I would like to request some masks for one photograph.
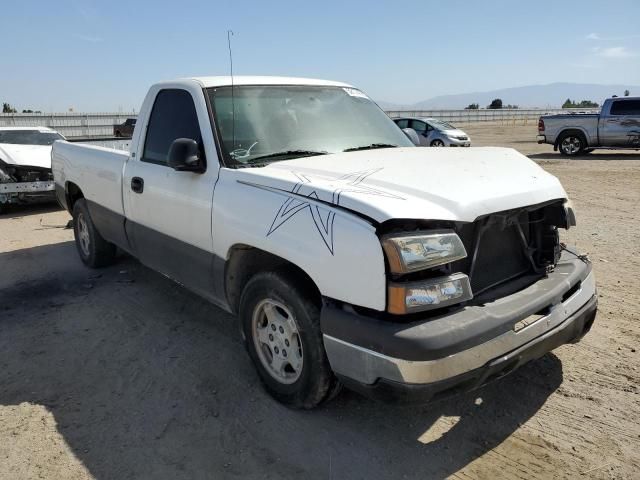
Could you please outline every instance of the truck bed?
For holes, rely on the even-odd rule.
[[[546,143],[555,144],[560,133],[568,129],[579,130],[584,134],[588,145],[598,145],[598,129],[600,114],[561,114],[559,115],[547,115],[540,118],[544,123],[544,132],[539,132],[544,134],[546,138]]]
[[[52,167],[56,188],[65,188],[68,182],[84,186],[83,190],[86,199],[95,202],[116,213],[124,215],[122,196],[122,180],[123,168],[129,156],[129,152],[121,150],[90,145],[56,141],[53,146],[52,153]]]

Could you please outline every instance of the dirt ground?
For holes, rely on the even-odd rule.
[[[234,318],[125,256],[111,268],[93,271],[82,266],[74,248],[72,230],[63,229],[70,215],[53,207],[15,208],[0,216],[0,479],[263,478],[381,479],[428,478],[640,478],[640,224],[640,155],[622,152],[596,152],[577,160],[564,160],[548,146],[535,144],[535,124],[523,125],[463,125],[476,145],[505,145],[519,149],[561,179],[577,210],[578,226],[563,237],[590,255],[595,269],[599,294],[599,314],[593,329],[580,344],[564,346],[507,377],[473,393],[426,406],[399,406],[379,404],[347,391],[330,404],[311,412],[291,411],[266,396],[243,348]]]

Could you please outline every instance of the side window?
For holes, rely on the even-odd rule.
[[[147,128],[142,161],[163,165],[167,165],[167,157],[169,149],[173,141],[179,138],[185,138],[192,139],[202,146],[202,139],[194,103],[192,97],[187,91],[178,89],[168,89],[160,91],[156,97]],[[203,151],[200,158],[204,158]]]
[[[613,102],[611,108],[610,115],[640,115],[640,100],[619,100]]]
[[[401,119],[403,120],[397,120],[396,123],[401,129],[408,128],[409,120],[405,119]]]
[[[410,126],[412,128],[417,132],[419,133],[423,133],[425,132],[427,128],[425,123],[421,121],[416,120],[412,120]]]

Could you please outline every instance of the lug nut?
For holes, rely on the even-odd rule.
[[[269,340],[271,341],[275,340],[274,339],[272,334],[269,334]]]
[[[279,329],[280,333],[284,333],[284,330],[282,326],[280,326]]]
[[[286,350],[283,349],[282,351],[282,355],[285,357],[287,357],[287,353]]]
[[[279,349],[278,347],[274,347],[274,350],[277,355],[279,353]]]
[[[271,327],[274,332],[276,329],[276,328],[275,324],[271,324]]]
[[[289,346],[290,345],[288,340],[285,339],[285,344],[288,348]]]

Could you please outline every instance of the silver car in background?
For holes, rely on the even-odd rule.
[[[443,147],[471,147],[471,142],[469,136],[463,131],[443,121],[432,118],[393,118],[394,122],[402,129],[411,128],[417,132],[420,139],[420,146]]]

